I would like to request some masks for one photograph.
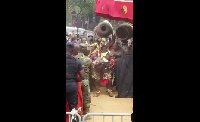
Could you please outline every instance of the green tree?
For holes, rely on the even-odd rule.
[[[67,23],[71,22],[72,18],[71,17],[71,12],[75,11],[75,12],[79,14],[83,17],[85,17],[89,15],[90,14],[96,15],[95,14],[95,1],[97,0],[66,0],[66,21]]]

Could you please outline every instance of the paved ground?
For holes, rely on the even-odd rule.
[[[131,98],[121,98],[109,97],[105,91],[106,90],[105,87],[101,87],[101,95],[98,97],[93,97],[93,93],[91,93],[91,99],[92,103],[91,104],[90,113],[132,113],[133,101],[133,99]],[[99,117],[98,116],[94,117],[94,122],[103,122],[103,117]],[[108,117],[110,116],[106,117],[105,118],[105,122],[112,122],[112,117]],[[121,117],[114,117],[114,122],[121,122]],[[130,117],[123,117],[123,122],[130,122]],[[85,122],[92,122],[92,118],[90,118],[90,119]],[[115,95],[118,93],[114,92]]]

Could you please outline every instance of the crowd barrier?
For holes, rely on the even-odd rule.
[[[120,122],[123,122],[123,117],[125,116],[129,116],[130,121],[128,119],[128,122],[132,122],[131,121],[131,113],[89,113],[87,114],[82,117],[80,115],[76,114],[74,115],[79,119],[75,121],[78,122],[86,122],[87,117],[91,116],[92,118],[91,122],[95,122],[95,116],[102,116],[103,119],[102,122],[106,122],[108,121],[105,121],[105,118],[109,116],[109,117],[113,117],[112,118],[111,120],[113,120],[108,122],[114,122],[115,122],[114,119],[114,117],[118,116],[121,117]],[[72,120],[72,116],[71,112],[66,112],[66,115],[67,113],[70,117],[69,118],[69,122],[74,122]],[[118,121],[117,122],[119,122],[119,118]]]

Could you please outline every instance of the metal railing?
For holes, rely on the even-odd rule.
[[[69,122],[72,122],[72,116],[74,116],[71,112],[66,112],[66,117],[68,114],[69,118]],[[76,122],[81,122],[81,116],[77,113],[75,113],[75,119],[77,117],[78,117],[78,121]]]
[[[83,116],[82,120],[80,115],[76,113],[75,116],[78,117],[78,120],[75,121],[80,122],[85,122],[87,117],[90,116],[92,116],[92,122],[95,122],[94,119],[95,116],[102,116],[103,117],[103,121],[101,122],[107,122],[105,120],[105,116],[112,116],[112,121],[110,122],[114,122],[114,117],[119,116],[121,117],[121,122],[123,122],[123,117],[126,116],[130,116],[130,122],[131,122],[131,113],[89,113]],[[72,116],[71,112],[66,112],[66,115],[69,115],[69,122],[72,122]]]
[[[85,121],[88,116],[92,116],[93,118],[92,117],[92,122],[96,122],[94,120],[94,116],[102,116],[103,118],[103,122],[105,122],[105,116],[112,116],[112,122],[114,122],[114,117],[117,116],[121,116],[121,122],[123,122],[123,117],[126,116],[130,116],[130,121],[131,119],[131,114],[129,113],[89,113],[87,114],[83,117],[82,122],[86,122]]]

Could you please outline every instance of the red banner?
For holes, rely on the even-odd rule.
[[[101,17],[110,19],[115,20],[120,20],[127,21],[131,23],[133,23],[133,0],[96,0],[96,14],[97,16],[101,16]]]

